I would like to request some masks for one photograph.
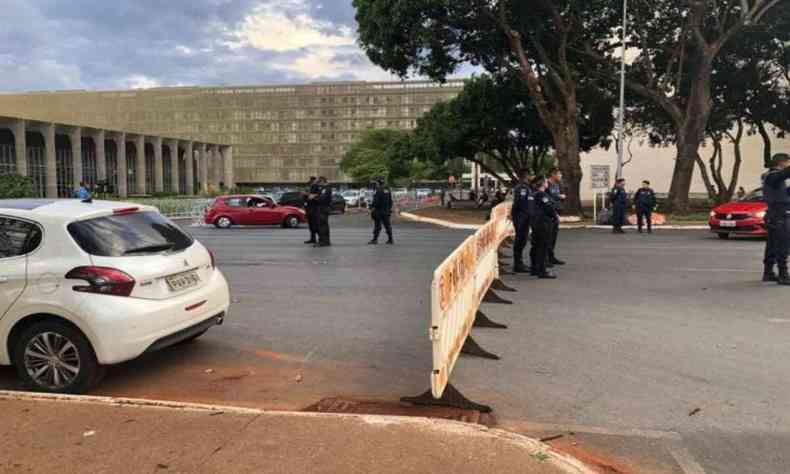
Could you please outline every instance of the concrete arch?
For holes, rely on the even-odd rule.
[[[126,141],[127,186],[127,190],[128,194],[144,194],[144,190],[137,190],[137,159],[139,155],[137,144],[133,141]]]
[[[119,194],[119,174],[118,151],[118,147],[115,140],[105,139],[104,144],[106,164],[106,179],[113,194]]]
[[[0,175],[8,175],[17,174],[15,137],[11,129],[4,128],[0,128]]]
[[[27,131],[25,134],[27,175],[33,179],[35,192],[37,197],[47,197],[47,177],[48,169],[47,164],[46,141],[45,137],[40,131]]]

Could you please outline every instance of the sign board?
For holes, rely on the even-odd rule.
[[[606,190],[610,188],[611,184],[610,178],[611,172],[611,165],[591,165],[591,186],[593,190]]]

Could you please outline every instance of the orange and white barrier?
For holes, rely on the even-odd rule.
[[[510,203],[504,203],[492,209],[491,220],[469,237],[435,270],[431,290],[431,319],[430,336],[433,346],[433,371],[431,377],[431,394],[437,399],[441,398],[449,382],[450,376],[473,326],[478,310],[493,282],[499,278],[498,250],[503,241],[513,233],[512,223],[508,219],[510,211]]]

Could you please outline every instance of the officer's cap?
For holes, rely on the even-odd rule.
[[[385,180],[386,179],[382,176],[380,176],[376,178],[376,182],[380,184],[384,184]]]
[[[780,163],[790,161],[790,155],[789,155],[785,153],[778,153],[774,155],[772,160],[773,164],[777,165]]]

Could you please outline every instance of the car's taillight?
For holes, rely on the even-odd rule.
[[[126,215],[135,213],[139,211],[139,207],[128,207],[130,208],[126,208],[114,209],[113,212],[114,215]]]
[[[84,266],[75,268],[68,272],[65,277],[67,279],[82,280],[88,283],[88,285],[75,285],[72,290],[79,292],[101,294],[126,297],[130,296],[135,285],[135,280],[123,271],[111,268],[91,266]]]

